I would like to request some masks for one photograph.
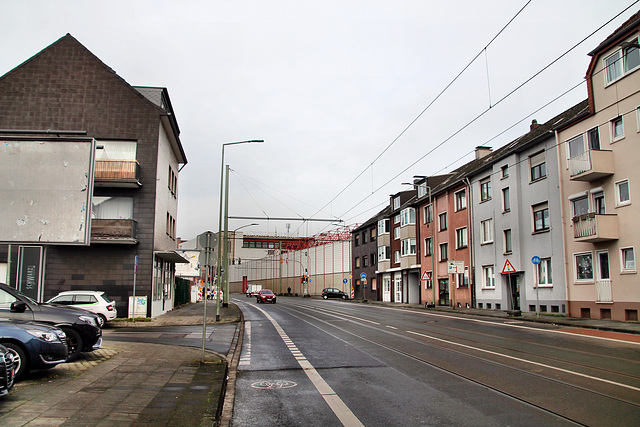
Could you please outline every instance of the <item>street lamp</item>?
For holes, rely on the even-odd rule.
[[[225,169],[224,156],[225,146],[252,143],[263,143],[265,140],[248,140],[244,141],[232,142],[222,144],[221,165],[221,171],[219,215],[219,220],[218,237],[222,231],[223,201],[223,187],[225,183],[224,174]],[[219,292],[222,284],[222,274],[224,271],[222,267],[223,257],[222,251],[218,250],[218,269],[217,273],[218,281],[218,292]],[[228,256],[227,251],[227,245],[226,226],[228,219],[226,214],[225,216],[225,228],[223,244],[224,254],[224,259],[226,260]],[[228,281],[224,293],[224,299],[223,306],[228,307]],[[219,307],[220,309],[219,297],[219,293],[216,302],[217,306],[216,320],[220,321]],[[228,202],[228,181],[227,183],[226,201]]]

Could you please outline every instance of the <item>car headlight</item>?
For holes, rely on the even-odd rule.
[[[52,332],[48,332],[35,329],[26,330],[26,332],[37,338],[47,342],[52,342],[59,341],[59,336]]]
[[[93,326],[98,326],[97,322],[94,317],[88,316],[79,316],[79,320],[80,320]]]

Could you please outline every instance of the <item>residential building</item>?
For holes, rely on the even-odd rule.
[[[640,231],[633,205],[640,200],[640,169],[637,164],[640,144],[640,12],[633,16],[590,53],[591,59],[587,72],[588,104],[577,119],[558,130],[557,136],[564,229],[568,315],[574,317],[631,321],[637,321],[640,308],[640,291],[636,261],[636,248],[640,247]]]
[[[378,219],[383,216],[385,211],[383,211],[356,228],[352,232],[352,276],[351,281],[354,291],[354,298],[368,300],[378,300],[378,292],[376,272],[377,268],[378,248],[377,243]]]
[[[119,315],[126,316],[134,289],[136,297],[146,297],[146,316],[155,317],[173,308],[175,281],[175,264],[187,261],[175,253],[179,171],[187,162],[174,112],[166,88],[131,86],[72,36],[68,34],[0,78],[0,129],[15,130],[14,134],[21,137],[50,138],[47,130],[54,129],[61,132],[76,131],[96,140],[95,171],[91,201],[91,233],[89,246],[55,245],[40,245],[36,242],[12,242],[10,255],[8,246],[0,246],[0,259],[10,259],[11,285],[21,289],[19,265],[23,265],[23,248],[34,247],[41,255],[37,263],[43,273],[29,283],[38,299],[46,300],[63,290],[84,289],[105,291],[116,301]]]

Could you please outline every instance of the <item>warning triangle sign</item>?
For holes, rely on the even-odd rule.
[[[427,271],[424,271],[421,278],[422,281],[426,281],[431,280],[431,277]]]
[[[502,272],[502,274],[513,273],[517,272],[516,271],[516,270],[510,261],[507,259],[504,265]]]

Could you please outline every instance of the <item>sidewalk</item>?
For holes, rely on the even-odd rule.
[[[229,368],[234,358],[239,358],[239,345],[241,336],[240,311],[234,304],[220,310],[220,323],[236,323],[236,332],[230,340],[227,355],[205,351],[205,364],[201,363],[202,350],[190,347],[137,342],[116,341],[116,333],[132,327],[134,332],[149,327],[202,325],[204,304],[198,302],[175,309],[149,322],[110,322],[104,332],[105,338],[102,349],[81,355],[76,362],[59,365],[49,371],[33,373],[17,383],[12,393],[0,402],[0,425],[23,426],[154,426],[194,425],[215,426],[221,415],[227,381],[231,381]],[[207,303],[207,325],[216,325],[216,308],[214,302]],[[108,339],[112,332],[115,339]]]

